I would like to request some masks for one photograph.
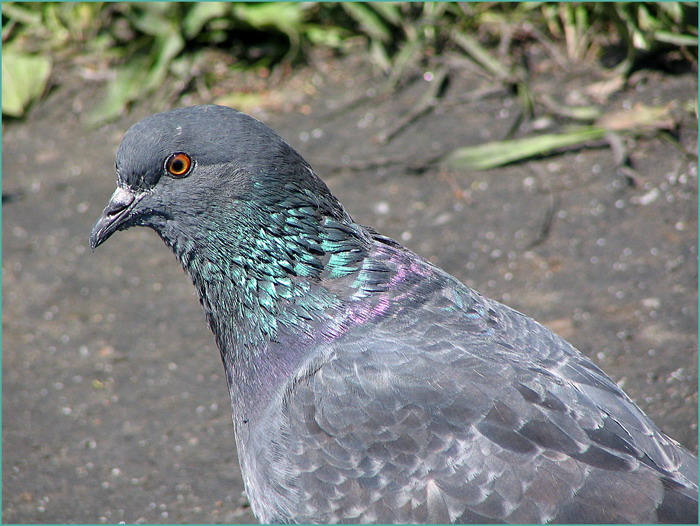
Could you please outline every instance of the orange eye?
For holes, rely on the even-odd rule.
[[[172,154],[166,161],[165,168],[169,175],[176,178],[183,177],[187,175],[192,165],[192,160],[189,155],[180,152]]]

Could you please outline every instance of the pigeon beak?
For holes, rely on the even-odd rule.
[[[123,228],[125,223],[134,207],[143,196],[134,194],[131,190],[121,187],[117,187],[108,204],[95,224],[91,232],[90,239],[90,245],[93,250],[103,243],[115,232]]]

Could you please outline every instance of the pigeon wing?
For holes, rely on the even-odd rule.
[[[261,479],[278,481],[275,492],[279,497],[266,518],[271,521],[292,517],[298,522],[427,522],[431,523],[550,522],[695,522],[697,515],[697,473],[694,459],[658,429],[603,372],[555,334],[521,314],[446,279],[448,284],[420,303],[420,316],[394,316],[372,326],[349,331],[292,381],[256,443]],[[452,315],[446,315],[446,305],[454,303],[456,293],[462,295]]]

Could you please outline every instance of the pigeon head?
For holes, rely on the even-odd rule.
[[[90,242],[93,249],[107,240],[114,232],[136,226],[152,227],[172,247],[185,240],[207,242],[206,238],[224,229],[232,236],[246,228],[250,230],[253,218],[261,222],[269,221],[266,215],[288,203],[282,203],[293,194],[297,206],[307,205],[326,208],[323,212],[335,217],[344,215],[340,205],[302,157],[273,130],[249,116],[225,106],[208,105],[177,109],[151,116],[132,126],[125,135],[119,147],[116,160],[117,188],[91,234]]]
[[[280,323],[292,330],[309,330],[307,321],[338,303],[330,294],[308,295],[309,289],[326,279],[344,277],[358,269],[370,243],[367,232],[352,220],[305,160],[274,131],[251,117],[227,107],[209,105],[178,109],[150,116],[127,130],[116,155],[117,188],[91,232],[90,243],[93,249],[105,242],[114,232],[136,226],[151,227],[176,254],[185,270],[190,274],[221,349],[259,345],[262,341],[275,337]]]

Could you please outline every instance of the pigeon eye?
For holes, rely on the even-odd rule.
[[[176,178],[181,178],[187,175],[193,163],[191,158],[189,155],[180,152],[172,154],[166,161],[165,168],[169,175]]]

